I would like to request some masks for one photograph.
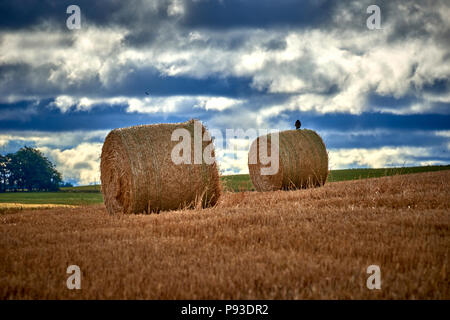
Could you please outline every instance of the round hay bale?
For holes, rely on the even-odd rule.
[[[249,153],[249,160],[248,164],[250,177],[257,191],[267,191],[297,189],[324,185],[328,174],[328,156],[324,142],[316,132],[306,129],[301,130],[291,130],[279,132],[278,137],[279,165],[277,173],[267,175],[261,174],[261,169],[272,165],[270,164],[262,164],[260,157],[260,146],[267,141],[267,153],[269,157],[271,156],[272,142],[272,138],[271,134],[259,137],[252,142]],[[257,161],[251,161],[252,158]]]
[[[123,213],[143,213],[158,212],[162,210],[173,210],[183,208],[214,206],[221,195],[221,188],[218,171],[214,156],[214,147],[210,148],[213,164],[207,164],[202,156],[197,165],[193,160],[189,163],[176,164],[172,161],[171,154],[174,148],[182,140],[172,141],[172,134],[175,129],[186,129],[190,134],[191,159],[194,159],[194,123],[201,127],[201,138],[206,131],[205,127],[198,121],[191,120],[185,123],[169,124],[143,125],[112,130],[107,136],[102,149],[100,169],[101,173],[102,192],[107,210],[110,214]],[[204,141],[200,138],[202,155],[205,147],[212,143],[211,139]]]

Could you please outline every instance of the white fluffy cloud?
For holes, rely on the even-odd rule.
[[[56,32],[50,29],[7,32],[2,35],[2,44],[0,48],[0,64],[6,64],[25,63],[35,68],[51,64],[52,68],[49,77],[45,79],[37,79],[36,81],[45,81],[61,88],[66,88],[72,85],[79,85],[93,78],[99,77],[103,84],[107,85],[110,78],[117,78],[117,75],[111,75],[110,71],[116,63],[116,52],[121,52],[122,40],[126,33],[124,29],[105,29],[91,26],[83,28],[81,32]],[[36,87],[44,83],[35,82]],[[66,46],[68,42],[72,42],[70,46]]]
[[[96,183],[99,183],[100,179],[99,168],[102,143],[83,143],[72,148],[63,150],[59,149],[52,149],[45,147],[37,148],[41,151],[54,162],[58,171],[62,173],[64,180],[76,180],[79,184],[84,185]]]
[[[358,166],[357,167],[381,168],[385,167],[402,166],[427,165],[433,165],[448,164],[444,161],[417,160],[421,157],[425,158],[433,156],[433,149],[425,147],[381,147],[383,148],[370,149],[360,148],[329,150],[329,165],[330,169],[341,169]]]
[[[130,98],[122,96],[111,98],[95,98],[83,97],[79,98],[65,95],[60,95],[50,105],[57,108],[64,113],[70,110],[88,110],[97,105],[110,105],[108,106],[124,105],[128,106],[127,112],[152,113],[171,113],[179,111],[181,109],[192,108],[198,108],[208,110],[222,111],[228,109],[236,107],[243,103],[243,100],[223,97],[189,96],[148,97],[142,98]]]
[[[99,183],[99,159],[101,152],[102,143],[93,141],[102,141],[108,132],[108,130],[99,130],[95,131],[85,131],[63,132],[58,133],[30,131],[28,132],[13,132],[6,134],[0,134],[0,147],[5,147],[11,142],[19,143],[22,145],[32,145],[44,153],[55,165],[58,171],[62,173],[64,181],[74,180],[81,184],[90,184],[95,182]]]
[[[195,106],[202,108],[206,110],[213,110],[222,111],[227,109],[232,108],[242,103],[242,100],[223,97],[203,97],[199,98],[199,104]]]
[[[88,131],[56,132],[30,131],[12,131],[8,133],[0,133],[0,146],[5,146],[10,142],[30,143],[38,147],[61,148],[66,148],[85,142],[98,141],[104,139],[109,130],[97,130],[93,131]]]

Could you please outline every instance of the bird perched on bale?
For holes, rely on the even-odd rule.
[[[301,123],[298,119],[295,123],[295,126],[297,130],[300,129],[301,125]]]

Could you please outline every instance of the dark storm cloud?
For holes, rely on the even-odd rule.
[[[163,13],[167,11],[169,1],[157,1],[157,10],[151,10],[148,5],[149,1],[126,1],[114,0],[110,1],[70,0],[41,0],[11,1],[5,0],[0,3],[0,27],[4,29],[23,29],[36,27],[40,23],[50,23],[56,27],[65,28],[68,15],[66,12],[67,7],[71,5],[78,5],[81,10],[82,19],[94,24],[102,26],[119,25],[123,26],[132,25],[142,21],[140,19],[148,18],[148,22],[155,21],[159,21],[158,17],[167,17]]]
[[[252,27],[260,28],[293,26],[306,27],[319,26],[328,22],[331,18],[337,1],[317,1],[309,0],[305,1],[285,0],[276,1],[270,0],[250,1],[231,0],[227,1],[187,1],[186,13],[181,22],[182,26],[218,29]]]
[[[170,0],[146,1],[142,0],[124,1],[56,0],[44,0],[10,1],[0,1],[0,28],[12,30],[17,29],[31,28],[45,22],[64,29],[67,17],[66,8],[70,5],[75,4],[81,8],[82,18],[90,23],[102,26],[122,26],[137,30],[144,35],[147,29],[147,35],[151,33],[150,29],[165,21],[177,21],[178,19],[169,15],[168,10],[171,4]],[[251,1],[231,0],[203,1],[185,0],[183,5],[185,13],[179,23],[181,27],[196,28],[223,29],[248,27],[252,28],[293,27],[317,27],[329,24],[333,17],[337,5],[336,1],[326,0],[285,0],[275,1],[269,0]]]
[[[29,96],[39,96],[45,98],[69,92],[73,95],[93,95],[101,93],[102,85],[97,75],[87,78],[83,82],[75,84],[71,84],[65,79],[59,81],[48,81],[53,71],[59,68],[56,64],[49,62],[35,67],[25,63],[5,64],[0,64],[0,96],[6,96],[10,94]]]
[[[448,17],[442,17],[440,11],[446,8],[450,8],[450,3],[447,1],[416,1],[407,3],[395,2],[387,2],[386,11],[388,13],[396,14],[395,19],[392,17],[391,21],[393,25],[388,41],[399,41],[411,38],[419,39],[420,38],[427,39],[433,35],[438,43],[447,47],[450,46],[450,29],[448,25]]]
[[[163,121],[177,122],[186,120],[193,117],[205,121],[215,115],[223,114],[225,118],[227,114],[235,117],[239,115],[240,109],[230,109],[222,112],[212,111],[207,112],[203,109],[189,107],[178,114],[165,114],[159,113],[151,114],[131,113],[126,111],[128,106],[120,105],[112,107],[107,105],[97,105],[88,111],[84,110],[73,111],[65,113],[56,108],[51,106],[53,99],[47,99],[39,102],[25,101],[9,104],[0,104],[0,114],[8,110],[15,110],[17,115],[24,113],[32,104],[37,112],[25,120],[20,118],[12,119],[0,119],[0,128],[5,129],[55,131],[78,130],[97,130]],[[350,133],[354,131],[367,131],[379,129],[406,131],[421,131],[450,130],[450,115],[433,114],[413,115],[396,115],[385,113],[364,113],[360,115],[354,115],[343,113],[334,113],[319,115],[314,113],[285,111],[280,116],[291,119],[301,118],[304,127],[319,130],[332,130]],[[247,104],[258,104],[258,100],[262,103],[263,99],[257,97]],[[281,97],[271,97],[272,101],[281,100]],[[222,129],[229,127],[224,123]],[[245,111],[249,109],[244,106]]]
[[[249,1],[234,0],[220,1],[195,1],[189,0],[184,2],[185,14],[180,22],[182,26],[190,27],[215,28],[259,27],[288,26],[318,26],[325,23],[331,19],[336,3],[335,1],[325,1],[309,0],[305,1],[291,0],[281,0],[275,2],[271,0]],[[0,6],[0,27],[6,29],[29,28],[43,22],[47,22],[64,27],[67,18],[66,9],[69,5],[75,4],[81,8],[82,17],[91,23],[104,26],[111,25],[129,26],[134,28],[141,24],[153,26],[166,20],[175,20],[167,13],[171,2],[167,0],[151,1],[98,1],[80,0],[76,1],[68,0],[31,0],[27,1],[1,1]]]
[[[15,81],[17,80],[22,81],[27,78],[25,77],[32,71],[32,67],[27,64],[23,63],[15,63],[11,64],[0,64],[0,82],[2,89],[11,85],[16,85]],[[5,92],[9,90],[11,88],[6,88]]]
[[[263,46],[268,50],[283,50],[286,48],[287,44],[285,40],[283,39],[274,39],[269,41]]]
[[[421,99],[411,95],[410,96],[406,95],[401,97],[388,96],[384,96],[374,93],[368,95],[368,103],[373,106],[380,107],[400,108],[411,105],[412,104],[421,101]]]
[[[99,26],[122,26],[133,32],[126,39],[129,45],[139,45],[152,42],[160,32],[160,27],[167,22],[189,30],[198,28],[209,29],[260,28],[283,28],[294,29],[301,28],[338,29],[342,30],[355,29],[366,31],[366,21],[369,15],[366,10],[369,5],[375,4],[381,8],[382,23],[392,23],[393,29],[390,34],[390,40],[398,40],[410,37],[429,37],[432,32],[436,33],[439,40],[447,45],[450,45],[450,30],[439,14],[439,10],[450,6],[448,2],[443,0],[423,1],[379,0],[374,2],[367,0],[362,1],[350,0],[343,1],[319,0],[283,0],[277,1],[269,0],[251,1],[233,0],[183,1],[184,13],[180,19],[167,13],[172,1],[166,0],[151,1],[137,0],[131,1],[47,0],[8,1],[0,1],[0,28],[10,30],[34,28],[43,23],[49,24],[56,28],[65,29],[67,16],[66,9],[69,5],[76,4],[81,8],[83,21]],[[347,14],[341,16],[342,11]]]
[[[433,132],[406,130],[399,130],[395,129],[378,132],[355,133],[349,132],[344,132],[340,133],[336,132],[329,134],[325,132],[322,134],[324,141],[328,148],[332,148],[336,149],[343,148],[366,148],[370,149],[374,148],[407,146],[408,147],[441,147],[442,151],[446,149],[446,143],[448,142],[448,138],[434,134]],[[450,158],[450,155],[447,151],[442,154]]]
[[[204,110],[197,109],[191,110],[188,114],[184,113],[180,114],[164,114],[160,113],[152,114],[145,114],[125,111],[128,106],[124,105],[116,105],[112,107],[108,105],[97,105],[89,111],[71,111],[64,113],[55,107],[51,107],[52,99],[45,99],[38,102],[23,101],[11,104],[0,104],[0,115],[7,110],[13,110],[17,116],[16,118],[0,119],[0,132],[5,132],[13,130],[61,132],[79,130],[93,130],[110,129],[129,126],[165,122],[180,122],[188,120],[191,118],[200,118],[207,119],[209,116],[202,116]],[[20,115],[24,113],[31,104],[35,112],[33,116],[23,119]]]
[[[175,18],[168,15],[170,0],[147,1],[143,0],[123,1],[119,0],[101,1],[80,0],[76,1],[68,0],[44,0],[10,1],[5,0],[0,3],[0,28],[6,31],[45,28],[49,28],[53,31],[63,31],[70,35],[71,31],[66,28],[66,21],[69,16],[66,12],[68,5],[79,5],[81,13],[81,25],[94,25],[98,27],[121,27],[130,31],[124,40],[125,45],[135,46],[148,45],[163,32],[159,29],[167,27],[166,23],[174,23]]]
[[[145,97],[145,92],[150,91],[152,96],[193,95],[212,95],[242,97],[257,94],[257,90],[251,87],[252,78],[240,77],[225,77],[211,75],[200,79],[187,76],[163,76],[155,68],[140,68],[136,66],[131,66],[135,71],[127,74],[120,83],[112,83],[106,88],[100,81],[98,75],[91,77],[80,83],[72,84],[67,81],[56,82],[46,81],[51,75],[52,71],[59,67],[50,63],[34,67],[24,63],[16,64],[0,64],[0,94],[6,96],[12,93],[19,95],[38,95],[44,98],[67,94],[69,91],[72,96],[106,97],[117,95],[129,97]]]
[[[222,77],[219,75],[212,75],[201,79],[184,76],[172,77],[174,76],[163,76],[155,68],[138,68],[136,71],[129,74],[117,85],[111,85],[108,89],[108,93],[118,95],[143,97],[143,94],[148,91],[154,96],[189,95],[210,95],[239,97],[252,95],[258,92],[251,87],[251,79],[243,77]]]
[[[438,94],[442,94],[450,92],[450,79],[434,79],[432,83],[426,84],[422,87],[422,90],[427,93]]]

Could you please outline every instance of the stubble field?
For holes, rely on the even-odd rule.
[[[295,191],[226,193],[217,207],[203,210],[183,210],[150,215],[109,216],[102,204],[74,208],[54,208],[43,210],[28,210],[0,215],[0,299],[450,299],[449,270],[450,234],[450,170],[444,171],[330,183],[321,188]],[[70,290],[66,288],[67,266],[77,264],[82,270],[81,290]],[[379,265],[381,270],[381,290],[369,290],[366,286],[368,265]]]

